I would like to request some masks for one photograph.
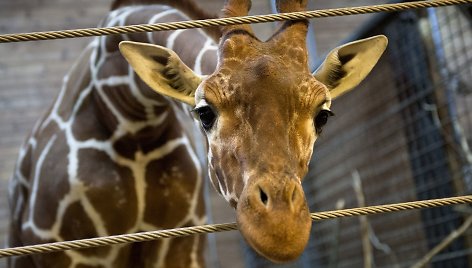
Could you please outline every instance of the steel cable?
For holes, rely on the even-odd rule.
[[[55,252],[59,251],[83,249],[87,248],[127,243],[140,242],[166,238],[172,238],[200,234],[237,230],[237,223],[218,224],[206,225],[172,229],[120,235],[69,241],[51,243],[27,246],[12,248],[0,249],[0,258],[24,255]],[[354,208],[314,213],[310,214],[313,220],[324,220],[342,217],[348,217],[364,215],[370,215],[414,209],[429,208],[441,206],[472,203],[472,195],[464,196],[401,203]]]
[[[72,38],[97,36],[119,34],[125,34],[145,32],[185,29],[244,24],[250,24],[289,20],[296,20],[340,16],[355,15],[382,12],[391,12],[422,8],[435,7],[472,3],[472,0],[432,0],[430,1],[420,1],[400,3],[341,8],[296,12],[277,14],[259,15],[239,17],[185,21],[162,23],[121,26],[98,28],[91,28],[53,31],[11,34],[4,34],[0,35],[0,43],[46,40]]]

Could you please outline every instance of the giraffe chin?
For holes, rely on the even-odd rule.
[[[308,241],[312,223],[303,192],[300,185],[295,187],[297,199],[294,203],[284,204],[274,202],[270,200],[266,203],[260,203],[259,193],[255,194],[248,194],[249,190],[245,189],[242,194],[237,206],[237,222],[242,235],[251,247],[262,256],[275,263],[282,263],[292,261],[298,258],[304,250]],[[245,188],[258,188],[258,186]]]

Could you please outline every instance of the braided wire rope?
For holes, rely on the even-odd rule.
[[[148,241],[166,238],[172,238],[199,234],[238,230],[236,222],[219,224],[206,225],[172,229],[111,236],[69,241],[51,243],[27,246],[12,248],[0,249],[0,258],[24,255],[55,252],[60,251],[81,249],[119,244]],[[369,215],[415,209],[430,208],[442,206],[472,203],[472,194],[466,196],[462,196],[401,203],[382,205],[354,208],[314,213],[311,213],[312,220],[324,220],[342,217],[348,217],[365,215]]]
[[[0,35],[0,43],[46,40],[85,37],[108,35],[172,30],[198,28],[242,24],[250,24],[289,20],[296,20],[340,16],[355,15],[382,12],[390,12],[421,8],[436,7],[472,3],[472,0],[433,0],[429,1],[419,1],[400,3],[341,8],[286,13],[278,14],[258,15],[238,17],[185,21],[162,23],[121,26],[98,28],[90,28],[67,30],[52,31],[12,34],[4,34]]]

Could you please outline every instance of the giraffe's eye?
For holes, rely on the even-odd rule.
[[[327,122],[329,117],[334,115],[334,113],[329,110],[321,110],[315,118],[315,126],[317,134],[319,134],[322,132],[322,128]]]
[[[216,115],[210,107],[211,106],[201,106],[203,107],[196,108],[194,111],[198,117],[201,123],[203,128],[207,131],[211,129],[215,121],[216,117]]]

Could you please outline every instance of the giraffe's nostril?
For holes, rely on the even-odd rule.
[[[261,203],[262,202],[266,207],[268,202],[268,197],[267,195],[261,187],[259,187],[259,191]]]
[[[279,177],[274,181],[269,181],[269,179],[263,178],[256,182],[247,185],[248,188],[244,189],[237,207],[237,217],[238,225],[243,236],[246,240],[258,253],[275,262],[284,262],[293,260],[301,254],[307,243],[311,227],[311,220],[301,185],[298,181],[290,178]]]

